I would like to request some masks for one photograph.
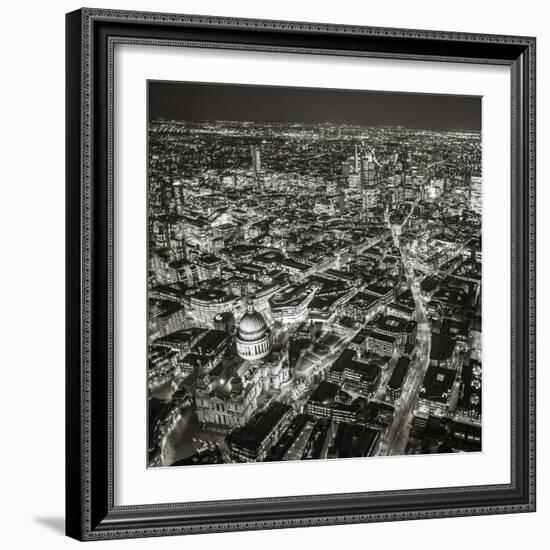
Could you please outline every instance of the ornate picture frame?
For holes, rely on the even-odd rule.
[[[66,534],[80,540],[94,540],[386,521],[535,511],[535,476],[535,38],[490,35],[185,15],[83,9],[67,14],[66,57],[67,76],[66,189],[67,226],[66,257],[66,322]],[[113,416],[116,331],[114,320],[113,295],[116,290],[113,283],[114,248],[113,221],[116,211],[113,202],[113,112],[114,44],[164,45],[274,52],[501,65],[511,67],[511,179],[512,183],[511,318],[511,480],[509,484],[260,498],[186,503],[184,493],[180,503],[118,506],[114,502]]]

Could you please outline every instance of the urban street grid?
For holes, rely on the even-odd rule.
[[[321,120],[317,122],[244,120],[222,120],[150,118],[148,132],[148,398],[149,406],[148,463],[150,467],[481,451],[481,133],[479,128],[414,128],[396,124],[371,126]]]

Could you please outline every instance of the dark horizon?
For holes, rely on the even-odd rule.
[[[329,123],[337,125],[376,126],[398,126],[420,130],[481,131],[481,97],[398,92],[287,87],[214,83],[159,81],[148,81],[148,121],[162,119],[195,122],[208,120],[254,122],[296,123],[311,124]]]

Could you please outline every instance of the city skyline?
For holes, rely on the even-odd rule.
[[[245,121],[312,124],[325,124],[371,126],[400,126],[412,129],[474,131],[481,132],[481,97],[474,96],[377,91],[247,85],[224,83],[218,84],[193,82],[187,83],[168,81],[148,81],[148,120],[219,121]]]
[[[481,133],[477,131],[300,121],[290,122],[297,105],[283,119],[267,122],[253,119],[258,112],[250,105],[248,120],[235,105],[232,120],[150,119],[148,130],[148,353],[149,467],[382,456],[481,451],[482,424],[481,299],[481,241],[482,183]],[[316,110],[343,111],[349,95],[335,90],[328,95],[309,90]],[[201,87],[180,82],[172,92],[188,110],[195,104],[186,100]],[[149,93],[149,112],[159,113],[162,94]],[[284,106],[296,90],[270,89]],[[211,94],[205,94],[200,112],[217,113]],[[279,107],[270,106],[273,118],[279,116]],[[465,113],[457,107],[449,120]],[[217,95],[224,95],[227,86],[219,85]],[[433,102],[440,107],[439,96],[430,96]],[[369,101],[373,93],[360,92]],[[150,92],[160,84],[152,81]]]

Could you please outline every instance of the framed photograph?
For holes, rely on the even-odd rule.
[[[67,536],[91,540],[535,511],[535,38],[523,37],[84,9],[67,14],[67,486]]]

